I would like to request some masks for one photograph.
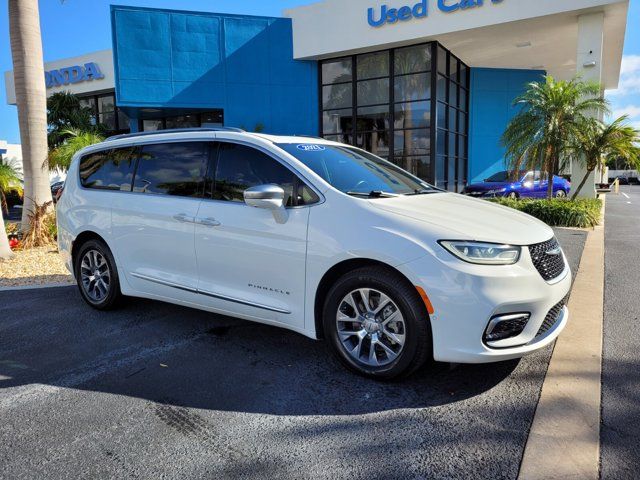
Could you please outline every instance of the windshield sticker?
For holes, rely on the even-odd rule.
[[[304,151],[311,152],[317,152],[327,150],[324,146],[316,144],[299,144],[298,146],[297,144],[297,149]]]

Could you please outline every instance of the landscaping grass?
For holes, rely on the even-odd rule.
[[[594,227],[600,223],[602,201],[598,199],[578,199],[574,201],[563,199],[542,200],[532,199],[513,200],[505,198],[490,199],[490,201],[521,211],[541,220],[551,226],[564,227],[589,228]]]

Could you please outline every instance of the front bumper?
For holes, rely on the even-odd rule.
[[[494,266],[472,265],[459,261],[443,250],[403,266],[417,276],[417,280],[427,293],[436,312],[431,317],[434,360],[455,363],[488,363],[519,358],[537,351],[552,343],[564,329],[569,319],[569,310],[564,304],[552,323],[542,328],[550,312],[568,296],[572,282],[571,272],[565,257],[566,269],[559,277],[550,282],[544,280],[533,264],[528,248],[524,247],[521,258],[517,264],[509,266]],[[484,334],[491,319],[495,316],[529,312],[530,318],[525,328],[518,336],[501,341],[490,348],[484,341]]]

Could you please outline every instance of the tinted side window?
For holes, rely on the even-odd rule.
[[[243,192],[247,189],[258,185],[271,184],[277,184],[285,190],[285,200],[287,207],[293,204],[292,196],[296,179],[294,173],[263,152],[243,145],[227,143],[221,143],[215,176],[215,185],[213,195],[213,199],[237,202],[244,202]]]
[[[208,158],[209,144],[205,142],[181,142],[179,143],[156,144],[143,146],[139,156],[139,161],[134,180],[134,191],[139,193],[160,194],[189,197],[202,197],[204,185],[204,171]]]
[[[90,154],[82,158],[80,162],[80,177],[82,186],[86,188],[114,190],[131,191],[131,185],[135,163],[134,148],[122,148]]]

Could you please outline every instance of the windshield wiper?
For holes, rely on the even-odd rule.
[[[357,196],[371,198],[389,198],[398,197],[399,195],[390,192],[378,191],[374,190],[367,193],[365,192],[359,192],[349,191],[345,194],[352,196]]]
[[[408,196],[421,195],[425,195],[439,193],[439,192],[440,191],[431,189],[427,190],[427,189],[422,190],[416,189],[414,192],[406,194]]]

